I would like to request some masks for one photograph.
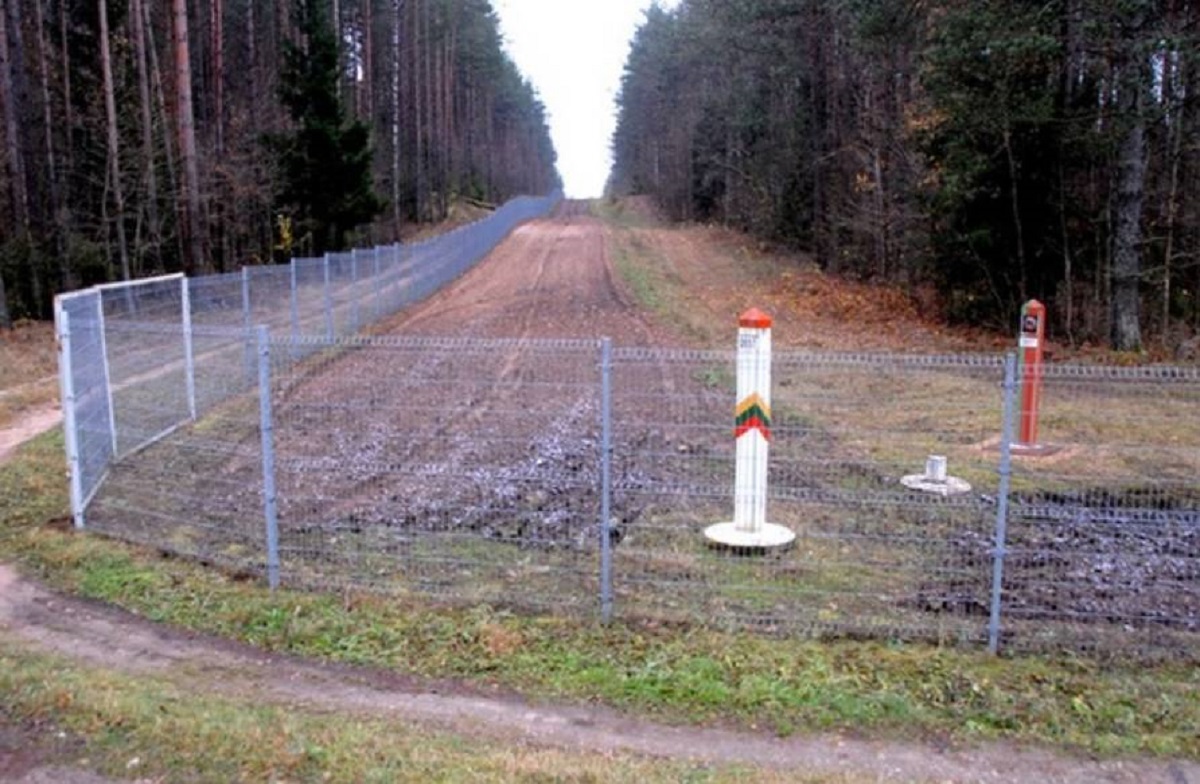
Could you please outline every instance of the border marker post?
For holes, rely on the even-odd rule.
[[[1019,352],[1018,376],[1020,387],[1020,408],[1017,437],[1012,445],[1012,454],[1032,456],[1046,455],[1058,451],[1055,447],[1038,443],[1038,429],[1043,380],[1043,358],[1045,335],[1046,307],[1038,300],[1030,300],[1022,308],[1018,342]]]
[[[767,478],[771,424],[770,388],[772,317],[753,307],[739,318],[737,361],[737,403],[735,411],[736,464],[735,473],[735,520],[709,526],[704,533],[710,544],[740,551],[762,551],[791,545],[796,535],[786,527],[766,522]]]

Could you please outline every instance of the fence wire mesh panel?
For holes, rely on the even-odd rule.
[[[794,546],[767,553],[712,547],[704,535],[706,526],[733,519],[735,354],[617,350],[614,377],[614,509],[621,522],[614,569],[618,613],[785,633],[979,641],[985,634],[998,440],[1001,410],[1000,361],[989,359],[775,354],[767,519],[796,533]],[[947,456],[951,472],[972,484],[971,492],[951,497],[907,489],[900,479],[923,471],[928,454]]]
[[[596,613],[599,518],[599,356],[597,343],[407,339],[354,339],[339,341],[309,340],[317,350],[304,362],[293,362],[290,341],[273,341],[271,369],[282,582],[286,584],[361,586],[396,594],[421,594],[447,601],[547,609],[575,614]]]
[[[200,416],[194,421],[185,417],[165,435],[114,461],[108,468],[108,475],[87,513],[87,528],[101,533],[222,566],[238,572],[261,574],[265,566],[262,458],[258,385],[247,385],[244,373],[244,332],[237,330],[220,331],[210,326],[196,333],[196,384]]]
[[[120,457],[160,437],[190,417],[183,310],[183,277],[178,275],[101,289],[108,372],[109,390],[112,400],[115,430],[115,456]]]
[[[288,265],[252,267],[236,272],[187,279],[178,274],[99,287],[60,297],[60,339],[71,329],[68,323],[73,317],[78,336],[62,364],[64,400],[74,399],[79,422],[71,428],[73,515],[82,526],[86,508],[111,461],[145,448],[184,424],[257,386],[258,378],[255,329],[261,325],[292,338],[293,361],[316,348],[296,338],[307,334],[329,338],[349,336],[434,292],[476,263],[519,222],[546,214],[560,201],[561,193],[543,197],[516,198],[482,220],[420,244],[421,263],[406,246],[365,249],[313,259],[295,259]]]
[[[93,495],[103,479],[114,450],[114,432],[104,342],[103,321],[99,291],[92,291],[59,298],[58,304],[59,340],[63,356],[60,371],[68,456],[76,498],[73,503],[82,504]]]
[[[1134,653],[1141,657],[1198,655],[1200,624],[1200,369],[1050,366],[1044,367],[1036,442],[1022,455],[1019,443],[1015,448],[1003,598],[1003,644],[1009,648],[1042,648]]]

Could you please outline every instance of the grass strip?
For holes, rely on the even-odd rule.
[[[0,470],[0,558],[19,561],[27,571],[63,591],[109,602],[151,619],[252,644],[266,650],[384,668],[425,677],[456,679],[517,689],[535,699],[551,698],[596,701],[671,721],[701,723],[717,720],[746,728],[770,728],[784,734],[800,730],[848,730],[895,738],[947,737],[969,741],[1004,739],[1041,743],[1106,755],[1145,754],[1199,758],[1200,670],[1182,665],[1132,666],[1061,656],[988,657],[985,653],[879,642],[819,642],[616,623],[608,627],[558,618],[526,618],[485,607],[451,609],[360,594],[272,593],[256,582],[241,580],[201,566],[46,523],[66,517],[60,434],[37,438]]]
[[[34,654],[7,640],[0,642],[0,693],[6,695],[0,723],[25,727],[31,734],[56,737],[58,750],[45,752],[45,764],[77,766],[112,776],[175,781],[492,782],[527,781],[550,782],[698,782],[785,781],[781,774],[740,767],[722,767],[644,759],[633,755],[532,748],[517,744],[485,741],[403,722],[309,711],[303,708],[193,693],[167,676],[133,678]]]

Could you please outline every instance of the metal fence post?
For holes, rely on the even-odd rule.
[[[323,257],[324,295],[324,304],[326,327],[326,335],[327,339],[332,340],[334,336],[334,326],[333,317],[332,296],[330,280],[330,254],[326,253]]]
[[[373,291],[372,304],[372,322],[378,322],[382,317],[383,308],[382,305],[383,289],[382,282],[380,278],[380,248],[377,246],[372,249],[372,261],[373,265],[372,276],[373,283],[372,287]]]
[[[360,329],[360,305],[361,297],[359,287],[359,273],[358,258],[359,254],[358,249],[351,249],[351,300],[352,304],[351,315],[352,320],[351,327],[351,334],[357,334]]]
[[[260,403],[260,424],[262,457],[264,514],[266,533],[267,569],[269,587],[273,590],[279,586],[280,570],[273,434],[273,425],[270,376],[270,355],[269,332],[267,326],[261,325],[256,328],[258,356],[258,380]]]
[[[611,404],[612,347],[611,339],[606,337],[601,341],[601,412],[600,477],[601,481],[600,496],[600,544],[601,566],[600,583],[601,615],[604,623],[611,621],[613,609],[612,559],[611,488],[612,427]]]
[[[1009,497],[1011,482],[1012,466],[1011,462],[1014,421],[1014,408],[1017,387],[1016,376],[1016,354],[1006,354],[1003,391],[1003,418],[1000,448],[999,480],[994,542],[990,616],[988,634],[988,649],[991,654],[998,653],[999,645],[1004,564],[1006,549]]]
[[[69,490],[71,510],[75,528],[82,530],[85,526],[83,504],[81,465],[76,425],[75,396],[73,373],[70,318],[60,299],[56,298],[54,303],[59,351],[59,377],[63,416],[64,436],[69,468]]]
[[[190,419],[194,421],[197,416],[193,335],[190,300],[190,279],[184,275],[181,279],[181,301],[185,363],[185,381],[189,415]]]
[[[300,327],[299,314],[297,268],[296,259],[292,258],[290,264],[290,327],[291,337],[294,345],[299,335]]]
[[[255,377],[255,367],[256,363],[254,353],[252,310],[251,305],[249,267],[241,267],[242,277],[241,283],[242,295],[243,327],[245,335],[245,341],[246,373],[248,385],[252,385]]]
[[[98,292],[95,297],[97,317],[96,325],[99,343],[102,374],[106,404],[108,408],[112,451],[112,460],[119,456],[117,424],[115,414],[114,394],[107,348],[106,323],[104,313],[102,293]]]

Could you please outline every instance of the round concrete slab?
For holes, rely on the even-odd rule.
[[[790,546],[795,540],[795,533],[784,526],[766,523],[757,531],[752,532],[741,529],[733,521],[712,525],[705,529],[705,535],[711,545],[739,550],[763,551]]]

